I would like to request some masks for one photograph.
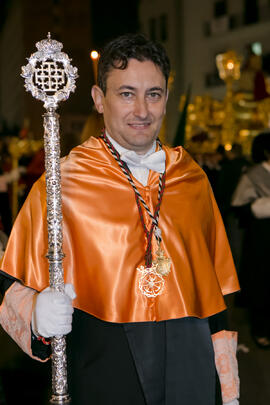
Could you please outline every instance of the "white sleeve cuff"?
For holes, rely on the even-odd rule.
[[[213,346],[214,348],[216,368],[220,381],[223,404],[234,405],[238,404],[233,402],[237,398],[239,398],[239,392],[240,384],[238,372],[238,364],[236,356],[237,342],[237,332],[223,330],[216,333],[212,335]]]
[[[32,354],[31,341],[31,330],[30,326],[33,307],[36,291],[19,283],[20,282],[15,281],[6,292],[2,303],[0,307],[0,324],[3,328],[12,338],[24,352],[34,359],[43,362],[47,360],[41,360]]]
[[[233,399],[235,400],[225,403],[222,404],[224,405],[239,405],[239,403],[238,399]]]

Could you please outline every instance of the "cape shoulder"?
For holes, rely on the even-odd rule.
[[[121,169],[102,139],[93,137],[91,137],[82,144],[72,149],[70,153],[61,160],[61,172],[64,175],[72,172],[76,173],[78,170],[82,175],[85,169],[94,171],[98,168],[109,168],[114,171],[121,173]],[[170,148],[169,146],[163,145],[166,155],[166,178],[169,179],[172,177],[196,177],[199,179],[207,179],[207,176],[197,163],[192,158],[186,150],[181,146]]]

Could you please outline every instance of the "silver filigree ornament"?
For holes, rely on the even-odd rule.
[[[48,38],[37,43],[36,45],[38,52],[34,53],[28,60],[28,64],[22,68],[22,72],[21,76],[25,78],[25,88],[36,98],[43,101],[46,112],[43,116],[46,178],[47,218],[48,240],[48,252],[47,256],[49,264],[50,282],[50,287],[55,290],[60,292],[64,292],[64,275],[62,262],[64,255],[62,249],[63,236],[62,227],[62,208],[61,185],[60,152],[59,115],[55,112],[59,102],[68,98],[71,92],[75,92],[75,80],[77,77],[77,68],[72,66],[69,58],[65,53],[61,52],[62,46],[60,42],[51,39],[50,34],[48,34]],[[64,335],[52,338],[52,396],[50,402],[53,404],[70,404],[70,397],[68,393],[67,376],[66,344]]]
[[[63,44],[53,39],[52,40],[49,32],[48,38],[36,43],[36,47],[38,51],[31,55],[28,59],[28,64],[22,67],[22,71],[21,75],[25,80],[25,87],[27,91],[31,92],[34,97],[44,102],[44,106],[46,109],[51,107],[56,109],[59,102],[68,99],[70,92],[75,92],[75,81],[78,76],[77,72],[77,68],[72,66],[70,62],[71,62],[67,54],[61,51]]]

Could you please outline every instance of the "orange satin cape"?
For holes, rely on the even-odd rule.
[[[172,272],[165,278],[165,288],[162,294],[154,298],[148,298],[139,290],[139,280],[142,274],[135,269],[144,263],[146,241],[135,200],[134,191],[111,154],[102,140],[91,137],[86,142],[72,150],[68,156],[62,159],[61,164],[63,215],[63,241],[65,282],[73,283],[77,296],[73,306],[103,320],[113,322],[125,322],[158,321],[189,316],[206,317],[226,309],[223,295],[237,291],[239,287],[233,262],[222,221],[205,174],[181,146],[174,149],[164,147],[166,154],[166,185],[160,212],[159,224],[163,238],[162,247],[173,262]],[[40,291],[49,285],[48,265],[46,257],[47,250],[46,197],[44,174],[34,185],[15,222],[0,268],[5,272],[22,281],[23,284]],[[157,202],[158,184],[158,173],[150,172],[146,188],[135,179],[135,184],[153,213]],[[144,209],[145,224],[150,228],[150,221]]]

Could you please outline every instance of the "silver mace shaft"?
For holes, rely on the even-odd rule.
[[[60,160],[60,147],[59,124],[59,117],[54,108],[49,108],[43,117],[44,133],[45,162],[46,174],[47,217],[48,237],[48,252],[47,256],[49,263],[50,286],[57,291],[63,292],[64,288],[64,282],[62,261],[64,256],[62,249],[62,214]],[[61,336],[52,338],[51,342],[52,352],[52,397],[50,402],[55,404],[70,403],[70,399],[68,394],[67,377],[66,344],[65,337]]]
[[[59,42],[51,39],[50,32],[47,39],[41,41],[36,44],[38,51],[31,55],[26,66],[22,67],[22,75],[25,79],[25,88],[36,98],[43,101],[46,112],[43,117],[46,178],[47,212],[48,244],[48,252],[47,257],[49,262],[50,286],[54,290],[64,292],[64,278],[62,262],[64,256],[62,248],[63,235],[62,230],[62,208],[61,189],[60,154],[59,116],[56,112],[59,102],[68,99],[70,92],[74,92],[75,88],[75,80],[77,77],[77,68],[72,66],[69,57],[61,51],[63,45]],[[53,404],[70,404],[71,400],[68,393],[67,376],[66,342],[64,336],[52,337],[51,345],[52,349],[52,396],[50,402]]]

